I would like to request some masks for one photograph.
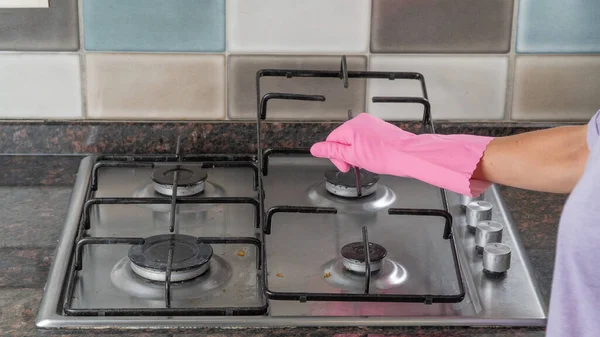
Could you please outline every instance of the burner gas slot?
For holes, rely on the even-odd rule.
[[[172,166],[164,166],[156,168],[152,173],[152,179],[154,182],[154,188],[160,195],[173,196],[173,181],[177,172],[177,189],[176,194],[180,196],[190,196],[199,194],[204,192],[204,188],[207,177],[207,173],[199,168],[190,166],[186,167],[182,167],[181,165],[176,165]]]
[[[213,254],[212,246],[204,244],[197,244],[197,239],[191,236],[179,234],[166,234],[151,237],[144,239],[144,244],[131,246],[128,255],[131,262],[131,268],[138,275],[144,278],[155,281],[166,281],[167,275],[169,250],[172,249],[171,280],[173,282],[187,281],[203,274],[207,271],[210,265],[209,262]]]
[[[366,262],[365,246],[363,242],[353,242],[342,247],[341,254],[344,267],[349,271],[364,274],[367,272],[367,268],[372,273],[379,271],[382,268],[383,260],[387,254],[387,250],[382,246],[375,243],[369,242],[368,246],[370,251],[368,252],[369,258],[369,268],[366,267],[367,261]]]
[[[355,169],[348,172],[330,171],[325,172],[326,190],[332,194],[340,197],[349,198],[363,198],[372,195],[378,188],[379,175],[374,174],[362,169],[359,170],[360,179],[357,179]]]

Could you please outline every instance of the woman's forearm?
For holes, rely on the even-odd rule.
[[[474,173],[473,178],[509,186],[532,190],[559,193],[570,193],[583,173],[589,153],[586,137],[587,126],[566,126],[497,138],[491,141],[486,150]]]

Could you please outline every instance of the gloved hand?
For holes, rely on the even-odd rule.
[[[438,187],[472,197],[480,195],[491,183],[471,178],[488,144],[494,138],[468,135],[446,135],[428,134],[416,135],[363,112],[334,130],[324,142],[314,144],[311,149],[311,153],[314,157],[329,158],[340,171],[347,172],[353,165],[375,173],[414,178]]]

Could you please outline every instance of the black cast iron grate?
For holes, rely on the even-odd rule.
[[[176,206],[183,204],[248,204],[254,207],[253,227],[261,228],[260,217],[262,206],[257,194],[257,198],[247,197],[177,197],[178,170],[174,170],[172,194],[170,197],[126,198],[97,198],[93,196],[98,187],[98,172],[101,167],[154,168],[157,162],[174,164],[175,169],[189,165],[204,168],[230,168],[237,167],[248,168],[253,171],[253,189],[258,192],[260,177],[258,168],[253,157],[245,155],[189,155],[185,156],[180,154],[180,139],[178,138],[175,155],[100,156],[96,158],[80,222],[79,231],[66,281],[66,290],[64,295],[63,310],[66,315],[79,316],[195,316],[199,315],[214,316],[264,315],[268,309],[268,304],[262,290],[262,275],[258,274],[258,291],[263,297],[259,306],[235,307],[173,308],[171,304],[171,277],[175,244],[169,245],[165,283],[165,308],[75,308],[71,306],[78,271],[83,269],[84,247],[90,245],[144,245],[145,239],[141,237],[88,237],[87,232],[90,228],[90,213],[93,206],[97,205],[120,204],[134,205],[145,204],[164,204],[171,205],[170,212],[169,233],[173,233],[175,228]],[[257,255],[256,266],[257,272],[263,268],[262,235],[260,230],[256,237],[198,237],[196,243],[201,244],[249,244],[255,246]]]
[[[269,155],[296,155],[300,154],[309,155],[309,149],[304,148],[284,149],[269,149],[263,150],[261,139],[261,122],[266,119],[268,102],[272,100],[290,100],[322,102],[326,100],[326,96],[289,93],[266,93],[261,98],[260,83],[262,77],[309,78],[339,78],[343,80],[344,87],[348,88],[348,79],[353,78],[367,79],[408,80],[416,80],[420,82],[423,97],[387,97],[377,96],[372,98],[373,103],[415,103],[423,105],[423,112],[422,123],[426,132],[436,133],[431,116],[431,107],[429,102],[424,78],[422,74],[413,72],[348,71],[346,57],[342,55],[340,71],[326,71],[271,69],[259,70],[256,75],[257,101],[257,156],[260,172],[264,175],[268,175]],[[454,303],[462,301],[465,295],[464,287],[457,255],[455,242],[452,235],[452,217],[448,210],[448,206],[445,191],[440,189],[441,198],[444,209],[406,209],[392,208],[388,210],[389,214],[444,217],[446,223],[443,238],[449,240],[459,289],[457,294],[445,295],[425,294],[421,295],[407,294],[403,295],[391,294],[369,294],[371,273],[369,267],[370,259],[368,249],[365,249],[366,268],[364,294],[281,292],[274,292],[268,288],[268,264],[266,254],[266,240],[263,238],[263,253],[265,292],[270,299],[281,300],[296,300],[301,302],[312,301],[350,301],[373,302],[421,302],[426,304],[439,303]],[[295,213],[336,214],[337,210],[333,208],[305,207],[290,205],[280,205],[270,208],[266,215],[261,215],[265,235],[270,235],[273,215],[277,213]],[[367,227],[362,227],[363,246],[368,247],[368,234]],[[361,186],[359,169],[354,167],[356,174],[356,186]],[[262,199],[265,199],[261,178],[259,181]],[[347,115],[352,116],[350,110]],[[358,195],[362,193],[359,188]],[[264,200],[260,202],[264,206]]]
[[[455,245],[451,242],[451,247],[458,284],[458,292],[454,294],[376,294],[370,293],[371,275],[369,249],[364,249],[365,272],[363,293],[320,293],[298,292],[277,292],[270,289],[268,283],[268,264],[265,256],[264,261],[263,276],[265,284],[265,291],[269,298],[275,300],[296,300],[301,302],[314,301],[349,301],[372,302],[416,302],[428,304],[439,303],[455,303],[464,300],[465,292],[461,275]],[[394,215],[425,216],[430,217],[442,217],[445,221],[443,239],[452,241],[452,216],[446,210],[420,209],[410,209],[390,208],[387,214]],[[334,208],[304,207],[295,206],[274,206],[268,210],[265,230],[265,234],[270,234],[274,215],[278,213],[328,214],[337,214],[338,210]],[[362,226],[362,237],[363,247],[369,247],[368,231],[367,226]],[[263,253],[267,250],[266,239],[263,243]]]

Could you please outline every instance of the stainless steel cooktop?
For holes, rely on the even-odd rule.
[[[357,169],[342,175],[329,161],[311,157],[306,149],[261,150],[260,127],[269,99],[321,100],[322,96],[268,93],[259,100],[257,117],[258,155],[189,155],[178,152],[172,155],[122,156],[89,156],[81,162],[65,224],[38,315],[37,326],[43,328],[118,328],[320,326],[472,325],[545,326],[547,308],[540,295],[529,262],[514,223],[495,185],[488,189],[483,200],[470,200],[412,179],[377,175]],[[268,70],[259,72],[258,78],[265,76],[409,79],[425,82],[418,73],[348,72],[343,63],[340,72],[318,71]],[[424,125],[434,132],[425,91],[423,98],[409,98],[425,105]],[[406,98],[378,98],[373,101],[402,103]],[[479,224],[475,234],[468,230]]]

